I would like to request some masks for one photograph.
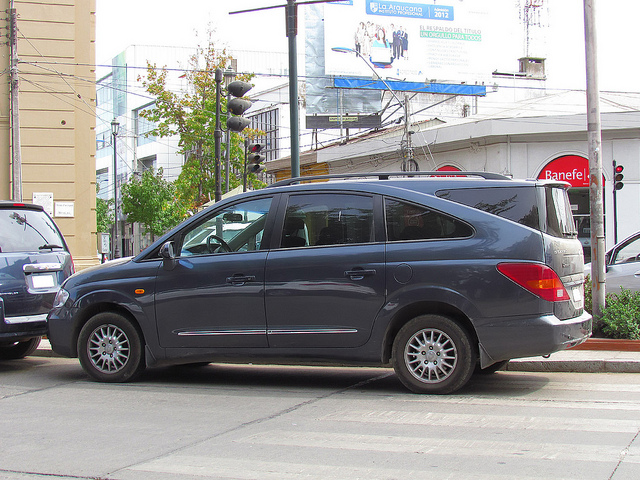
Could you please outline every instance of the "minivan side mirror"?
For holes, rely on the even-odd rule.
[[[161,248],[159,253],[163,260],[163,268],[168,271],[170,271],[174,269],[177,263],[175,254],[174,249],[174,244],[172,241],[168,241],[163,244]]]

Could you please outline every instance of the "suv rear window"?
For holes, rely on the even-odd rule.
[[[64,243],[54,223],[44,212],[37,210],[17,208],[0,208],[0,252],[5,253],[28,252],[35,252],[47,249],[64,248]]]

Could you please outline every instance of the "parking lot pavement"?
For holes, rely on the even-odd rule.
[[[506,370],[511,371],[540,372],[568,372],[591,373],[640,373],[640,352],[628,351],[594,350],[580,349],[571,349],[555,353],[547,358],[541,357],[532,357],[512,360],[506,365]],[[52,351],[48,340],[43,339],[38,349],[33,355],[37,356],[58,356]]]

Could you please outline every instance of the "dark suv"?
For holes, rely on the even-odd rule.
[[[4,201],[0,201],[0,359],[18,359],[33,353],[40,343],[41,337],[47,333],[46,317],[53,304],[54,297],[63,281],[73,273],[73,263],[64,239],[51,217],[40,206]]]
[[[463,386],[476,369],[491,370],[513,358],[547,354],[582,343],[591,333],[591,316],[584,311],[582,248],[576,233],[564,182],[517,181],[495,174],[479,173],[460,178],[436,177],[436,172],[413,174],[379,174],[319,183],[298,184],[306,179],[294,179],[220,202],[184,222],[134,258],[118,260],[77,274],[66,281],[49,316],[49,337],[54,351],[66,356],[78,356],[85,371],[100,381],[122,382],[134,378],[145,366],[223,361],[299,362],[322,361],[393,365],[401,381],[415,393],[449,393]]]

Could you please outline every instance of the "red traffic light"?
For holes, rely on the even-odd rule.
[[[614,160],[613,164],[614,174],[613,181],[614,179],[614,192],[623,188],[625,186],[622,182],[624,176],[622,172],[624,171],[624,166],[622,165],[618,165]]]

